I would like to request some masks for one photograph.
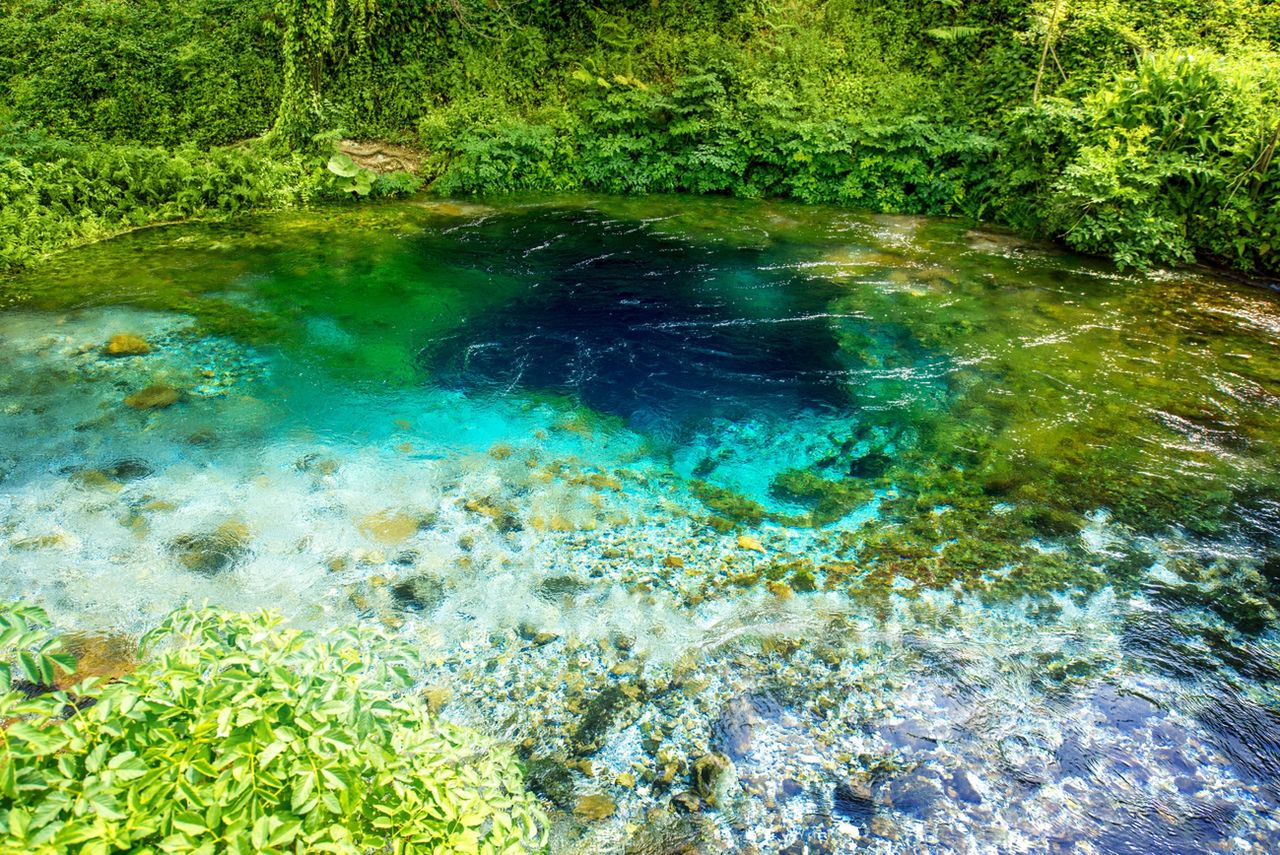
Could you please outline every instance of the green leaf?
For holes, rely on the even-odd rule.
[[[28,651],[24,650],[19,652],[18,656],[19,666],[27,680],[32,683],[38,684],[43,682],[42,675],[42,669],[34,654]]]
[[[104,793],[100,793],[87,797],[87,801],[93,807],[100,818],[111,820],[119,820],[123,819],[127,816],[119,810],[115,799]]]
[[[208,827],[205,823],[204,819],[197,814],[188,811],[184,811],[175,815],[173,821],[174,827],[183,832],[193,836],[202,835],[208,832]]]
[[[359,173],[360,168],[349,155],[342,153],[336,153],[330,157],[327,166],[328,170],[336,176],[344,178],[353,178]]]
[[[34,727],[26,722],[18,721],[8,726],[8,736],[12,739],[20,740],[30,747],[31,753],[37,756],[42,756],[56,752],[64,746],[68,740],[60,731],[52,727],[47,729]]]

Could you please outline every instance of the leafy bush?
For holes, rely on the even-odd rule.
[[[1280,63],[1257,57],[1234,61],[1177,52],[1144,57],[1133,72],[1117,76],[1110,85],[1090,95],[1084,102],[1086,132],[1075,155],[1066,166],[1053,189],[1051,223],[1078,249],[1112,256],[1122,266],[1185,262],[1207,252],[1245,269],[1273,266],[1280,220],[1276,202],[1280,192],[1280,160],[1273,158],[1280,129]]]
[[[410,196],[421,190],[424,184],[423,179],[408,171],[397,170],[379,175],[375,179],[371,188],[371,195],[377,198],[384,198]]]
[[[556,126],[511,120],[468,129],[441,154],[437,155],[432,165],[439,173],[432,189],[443,194],[487,193],[507,193],[523,190],[562,190],[577,188],[581,184],[573,171],[575,156],[571,142]],[[433,126],[438,131],[443,126]]]
[[[0,75],[6,84],[0,107],[8,103],[23,120],[42,126],[72,140],[173,146],[188,143],[204,146],[224,144],[262,134],[272,124],[280,88],[279,38],[272,17],[273,0],[190,0],[179,7],[165,0],[6,0],[0,19]]]
[[[51,140],[38,133],[0,135],[0,270],[27,265],[48,252],[134,227],[201,216],[230,215],[253,209],[278,207],[317,197],[322,190],[317,166],[301,155],[284,155],[256,146],[202,151],[186,145],[172,150],[142,147],[75,144]]]
[[[344,153],[336,153],[329,158],[326,169],[333,175],[333,183],[340,191],[353,194],[359,197],[367,196],[371,192],[376,176],[371,169],[358,166],[350,156]]]
[[[138,851],[251,853],[411,851],[513,853],[541,845],[541,815],[525,793],[512,755],[472,732],[431,719],[421,700],[412,698],[408,651],[381,635],[362,630],[317,635],[282,628],[280,616],[188,608],[176,611],[142,641],[155,655],[130,676],[104,686],[87,681],[72,689],[25,697],[4,679],[0,731],[0,851],[30,853]],[[12,606],[0,610],[0,640],[23,674],[44,681],[54,667],[66,664],[48,638],[40,612]]]

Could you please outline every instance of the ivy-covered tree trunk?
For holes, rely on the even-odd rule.
[[[278,0],[277,9],[284,21],[283,40],[284,75],[280,105],[273,133],[291,148],[304,147],[321,128],[321,104],[325,57],[332,45],[337,0]]]

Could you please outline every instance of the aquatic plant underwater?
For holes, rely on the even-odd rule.
[[[415,689],[439,716],[509,742],[552,818],[552,852],[797,851],[1273,852],[1280,843],[1280,659],[1274,586],[1280,563],[1280,307],[1276,294],[1189,272],[1132,273],[949,221],[728,200],[534,198],[493,205],[401,202],[143,231],[93,246],[4,284],[0,296],[0,588],[45,608],[60,630],[142,634],[183,602],[207,600],[232,609],[278,608],[299,628],[376,625],[416,650]]]

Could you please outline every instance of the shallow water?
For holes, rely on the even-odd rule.
[[[62,627],[139,633],[184,599],[279,608],[299,624],[375,621],[422,645],[424,693],[443,713],[513,740],[525,758],[530,783],[557,814],[554,850],[568,852],[1274,852],[1280,845],[1280,698],[1274,586],[1280,564],[1280,297],[1192,273],[1121,275],[1101,264],[956,223],[765,203],[562,198],[484,205],[437,203],[371,206],[143,231],[70,254],[38,273],[0,283],[0,592],[44,604]],[[147,353],[108,356],[103,347],[118,333],[143,338]]]

